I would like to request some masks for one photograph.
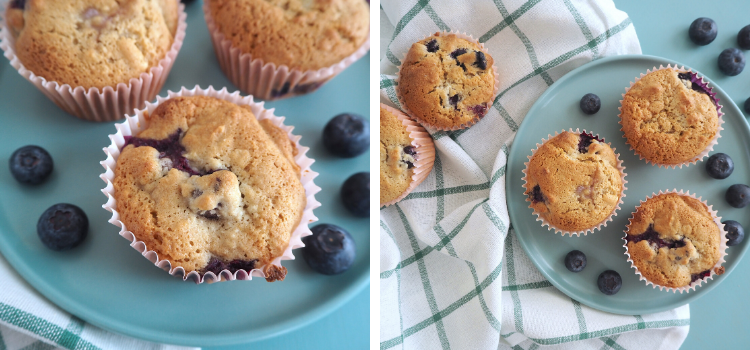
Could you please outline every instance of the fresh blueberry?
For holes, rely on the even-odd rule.
[[[736,48],[728,48],[721,52],[719,56],[718,63],[719,69],[725,74],[731,76],[735,76],[741,73],[744,68],[745,64],[745,59],[744,55],[742,51]]]
[[[728,239],[727,246],[734,246],[742,242],[744,238],[744,229],[740,223],[736,221],[732,220],[728,220],[721,223],[725,225],[724,229],[726,233],[726,238]]]
[[[608,270],[601,273],[598,277],[597,281],[598,287],[601,292],[606,295],[613,295],[617,293],[620,289],[622,285],[622,279],[619,273],[612,270]]]
[[[311,228],[313,235],[305,237],[302,239],[305,246],[302,251],[302,255],[309,266],[314,270],[320,273],[328,275],[334,275],[344,272],[350,268],[356,256],[354,242],[350,234],[342,228],[331,224],[320,224]]]
[[[719,179],[724,179],[731,175],[734,169],[733,160],[726,154],[722,153],[718,153],[713,155],[707,160],[706,165],[706,169],[708,173],[712,178]]]
[[[334,155],[345,158],[350,158],[358,156],[368,150],[370,145],[370,137],[369,122],[359,115],[353,114],[345,113],[336,116],[327,123],[323,131],[323,145]]]
[[[701,46],[706,45],[710,43],[716,38],[717,34],[717,25],[711,18],[702,17],[693,21],[689,29],[689,36],[692,41],[696,44]]]
[[[601,102],[599,97],[595,94],[591,93],[588,93],[582,97],[580,101],[580,107],[583,112],[590,115],[597,113],[601,107]]]
[[[41,147],[30,145],[17,149],[11,156],[9,162],[11,172],[15,179],[22,183],[34,185],[40,184],[50,175],[53,170],[53,161],[49,153]]]
[[[74,205],[65,203],[60,203],[52,206],[45,211],[41,216],[37,224],[37,233],[43,244],[50,249],[57,251],[61,251],[71,249],[81,243],[87,236],[89,224],[86,214],[78,207]]]
[[[573,250],[566,255],[565,260],[565,265],[568,270],[572,272],[579,272],[583,270],[586,266],[587,262],[586,255],[582,252],[578,250]]]
[[[343,184],[341,190],[341,198],[346,208],[354,215],[360,217],[370,217],[370,172],[360,172],[349,177]]]
[[[743,49],[746,50],[750,50],[750,25],[747,25],[740,30],[737,37],[738,46]]]
[[[726,201],[733,207],[738,208],[742,208],[749,204],[750,204],[750,189],[747,185],[741,184],[734,184],[728,188],[725,197]]]

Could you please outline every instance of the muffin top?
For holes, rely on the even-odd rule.
[[[414,116],[427,125],[441,129],[449,129],[469,123],[478,118],[482,118],[487,112],[492,101],[495,81],[492,67],[494,63],[492,57],[482,52],[478,44],[461,38],[453,34],[442,36],[436,34],[413,44],[408,52],[399,72],[398,92],[410,114]]]
[[[15,40],[15,50],[19,59],[27,69],[49,81],[54,81],[62,85],[103,88],[127,82],[157,65],[171,48],[178,23],[178,0],[14,0],[8,12],[8,22]]]
[[[149,126],[135,137],[129,137],[117,161],[114,182],[117,210],[126,228],[164,259],[170,260],[173,266],[182,266],[186,271],[211,272],[246,270],[267,266],[265,273],[269,280],[283,280],[287,269],[268,264],[286,250],[292,233],[298,225],[306,204],[306,193],[300,181],[300,169],[294,160],[297,149],[286,133],[266,119],[258,121],[248,106],[239,106],[223,100],[209,97],[177,97],[161,103],[149,117]]]
[[[366,40],[369,34],[369,4],[363,0],[208,0],[211,14],[218,30],[231,42],[233,47],[239,48],[242,52],[251,54],[253,58],[303,71],[320,69],[334,65],[355,52]]]
[[[381,106],[380,111],[380,200],[381,206],[398,198],[411,184],[413,172],[417,157],[416,149],[412,144],[412,140],[406,128],[396,116]]]
[[[655,71],[644,76],[634,84],[624,96],[622,103],[621,117],[622,127],[628,142],[636,152],[653,163],[668,164],[677,164],[697,160],[697,156],[708,147],[718,131],[719,124],[717,107],[704,87],[695,82],[695,74],[669,68]]]
[[[617,166],[617,158],[611,147],[592,135],[583,133],[579,134],[566,131],[552,138],[539,147],[528,163],[527,172],[527,180],[524,186],[532,208],[552,226],[562,230],[573,231],[582,231],[596,226],[608,218],[616,208],[619,202],[623,188],[623,178]]]
[[[720,230],[705,205],[695,198],[674,193],[659,195],[649,199],[638,207],[631,220],[626,233],[628,251],[639,272],[648,280],[658,285],[675,288],[687,286],[693,282],[709,275],[711,270],[720,259]]]

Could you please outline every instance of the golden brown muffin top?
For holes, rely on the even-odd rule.
[[[693,84],[686,73],[670,68],[649,73],[636,82],[625,95],[622,102],[621,118],[624,132],[628,142],[638,153],[651,162],[665,164],[676,164],[696,160],[698,155],[706,149],[717,133],[719,124],[717,108],[707,93],[698,87],[693,88]]]
[[[710,271],[720,259],[720,230],[705,204],[694,198],[674,193],[657,195],[641,204],[634,214],[627,229],[628,251],[639,272],[648,280],[658,285],[675,288],[687,286],[694,281],[702,278],[703,274]]]
[[[618,168],[617,158],[612,148],[590,135],[573,133],[565,131],[549,140],[540,146],[529,162],[527,169],[527,178],[525,194],[529,196],[533,210],[557,229],[571,231],[580,231],[595,227],[611,215],[619,203],[623,186],[622,175]]]
[[[157,65],[171,48],[178,23],[178,0],[26,0],[24,9],[11,8],[8,13],[8,19],[15,42],[15,50],[19,59],[27,69],[49,81],[55,81],[62,85],[103,88],[127,82]]]
[[[164,259],[170,260],[173,266],[181,266],[187,271],[216,272],[224,268],[236,271],[238,266],[248,270],[269,264],[287,248],[292,233],[298,225],[306,204],[305,190],[300,181],[300,169],[294,160],[297,149],[286,133],[266,119],[258,121],[248,106],[240,106],[212,97],[177,97],[161,103],[149,117],[150,123],[147,129],[128,141],[117,161],[114,184],[117,209],[126,228]]]
[[[305,71],[328,67],[339,62],[356,51],[366,40],[369,35],[369,4],[362,0],[208,0],[211,14],[219,31],[232,42],[232,46],[252,55],[253,59],[261,59],[266,63],[271,63]]]

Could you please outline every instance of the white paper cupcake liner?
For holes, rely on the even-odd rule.
[[[602,227],[606,227],[609,221],[612,221],[614,216],[617,216],[617,212],[623,203],[623,198],[626,196],[624,192],[628,189],[625,185],[629,182],[625,179],[626,175],[625,168],[622,164],[623,162],[619,157],[619,153],[616,152],[616,148],[612,147],[610,143],[606,143],[613,151],[615,155],[617,163],[617,168],[621,175],[622,188],[620,192],[619,201],[608,217],[591,227],[584,230],[573,231],[561,229],[557,227],[541,216],[540,212],[533,208],[532,203],[528,206],[533,210],[533,214],[537,216],[536,221],[541,221],[543,226],[547,226],[549,230],[554,230],[556,234],[559,233],[563,236],[568,235],[572,237],[574,235],[578,237],[582,234],[586,236],[588,232],[594,233],[595,230],[601,230]],[[530,160],[524,163],[523,178],[524,183],[523,188],[526,193],[529,178],[528,169],[529,164],[532,158],[543,144],[561,133],[556,131],[554,136],[548,134],[547,138],[542,140],[542,143],[537,143],[536,148],[532,150],[532,154],[526,157]],[[568,132],[576,134],[589,134],[601,140],[600,142],[606,141],[597,134],[578,129],[574,131],[571,127]],[[526,201],[531,203],[531,199],[526,196]]]
[[[94,87],[87,89],[81,86],[74,87],[67,84],[60,85],[57,81],[49,81],[37,75],[25,68],[18,58],[15,52],[15,42],[4,18],[11,2],[7,2],[0,16],[2,27],[0,31],[0,45],[11,64],[21,75],[35,86],[59,107],[68,113],[84,120],[98,122],[105,122],[118,120],[137,109],[142,108],[158,94],[167,78],[185,38],[186,24],[186,15],[183,4],[179,4],[179,12],[178,25],[171,48],[159,62],[156,66],[150,68],[147,72],[141,73],[139,77],[130,79],[127,83],[120,83],[115,86],[108,86],[101,89]]]
[[[399,110],[381,103],[380,106],[395,115],[402,123],[406,128],[412,141],[411,145],[415,147],[417,154],[417,160],[413,169],[412,180],[408,187],[400,196],[393,200],[386,203],[382,203],[380,207],[386,207],[395,204],[404,198],[410,193],[427,178],[433,168],[435,156],[435,149],[433,140],[429,133],[419,124],[411,119],[405,114]]]
[[[205,0],[203,7],[204,17],[210,33],[216,56],[222,70],[229,80],[243,92],[252,95],[256,98],[266,100],[273,100],[286,98],[309,93],[314,91],[368,53],[370,46],[370,39],[369,35],[363,44],[353,53],[334,65],[316,70],[303,71],[296,69],[291,69],[285,65],[278,66],[271,62],[266,63],[261,59],[254,59],[250,53],[244,53],[238,48],[232,46],[232,42],[221,33],[212,17],[209,5],[209,0]]]
[[[109,200],[102,207],[113,214],[108,222],[120,228],[120,235],[130,241],[130,245],[158,267],[185,280],[189,279],[198,284],[205,282],[209,283],[230,280],[251,280],[253,276],[267,278],[266,272],[272,264],[281,268],[281,260],[294,260],[293,249],[304,247],[301,238],[312,234],[308,225],[318,220],[313,214],[313,210],[321,205],[313,196],[321,190],[312,180],[319,174],[309,169],[314,160],[305,155],[310,148],[299,145],[300,136],[292,134],[293,127],[284,125],[284,117],[275,116],[273,110],[264,109],[264,103],[254,103],[252,96],[243,97],[237,92],[229,93],[226,88],[217,91],[212,86],[205,90],[197,86],[189,91],[184,87],[178,92],[169,91],[167,97],[158,97],[155,103],[148,102],[145,108],[135,111],[135,115],[127,117],[124,122],[116,124],[117,133],[109,135],[112,144],[102,150],[108,157],[101,164],[106,171],[99,176],[107,185],[102,191]],[[258,120],[269,119],[276,126],[287,132],[289,139],[293,141],[298,152],[294,160],[301,170],[301,181],[306,193],[306,206],[298,226],[292,233],[288,246],[282,255],[276,258],[269,264],[252,270],[250,274],[243,270],[238,270],[233,274],[228,270],[224,270],[217,276],[210,271],[202,275],[196,270],[186,274],[184,269],[179,266],[173,267],[169,260],[164,259],[160,260],[156,252],[148,249],[145,243],[137,240],[134,234],[128,230],[120,220],[114,195],[115,190],[112,182],[115,176],[116,162],[125,143],[125,136],[135,136],[148,127],[149,122],[146,115],[152,113],[160,103],[178,96],[209,96],[225,100],[240,105],[248,105]]]
[[[403,54],[402,65],[397,66],[398,72],[395,80],[396,82],[396,94],[401,107],[405,113],[423,125],[437,130],[448,131],[452,131],[469,128],[479,122],[484,116],[480,117],[476,117],[467,123],[449,128],[438,127],[431,125],[415,115],[414,113],[409,110],[399,92],[399,85],[401,70],[403,63],[406,59],[408,51]],[[454,32],[439,32],[426,36],[418,41],[424,40],[433,36],[447,36],[452,34],[457,36],[459,38],[467,40],[477,44],[482,52],[486,55],[492,57],[483,43],[481,43],[470,35],[456,31]],[[500,84],[498,70],[493,58],[492,68],[494,79],[494,85],[492,97],[488,103],[487,110],[487,114],[491,110],[494,100],[498,93]]]
[[[721,110],[723,106],[719,104],[719,100],[716,96],[716,94],[705,80],[696,73],[691,70],[684,67],[673,66],[669,63],[665,68],[662,64],[658,69],[654,67],[645,73],[641,73],[639,77],[636,77],[634,81],[630,82],[630,86],[625,89],[625,93],[622,94],[623,99],[626,93],[642,78],[648,74],[659,70],[668,69],[674,69],[683,73],[690,73],[693,78],[693,82],[697,83],[707,90],[709,96],[716,106],[718,115],[718,128],[715,136],[703,151],[697,155],[691,160],[676,164],[667,164],[657,163],[650,160],[641,155],[630,143],[627,139],[622,128],[623,134],[623,138],[626,138],[626,142],[630,148],[640,159],[657,166],[666,168],[669,167],[673,168],[685,166],[688,166],[702,160],[712,151],[714,146],[718,143],[718,138],[721,138],[720,133],[723,129],[722,124],[724,123],[723,116],[724,114]],[[620,106],[618,109],[619,124],[623,127],[622,116],[622,100],[620,100]]]
[[[721,221],[721,217],[717,216],[717,211],[713,210],[706,201],[701,200],[702,197],[695,197],[695,194],[691,194],[682,190],[678,191],[674,188],[673,190],[662,191],[660,190],[658,194],[654,193],[644,201],[642,200],[631,215],[624,231],[626,235],[622,238],[625,243],[623,245],[627,259],[631,266],[635,271],[641,281],[645,281],[646,285],[650,285],[654,288],[658,287],[660,291],[665,290],[674,292],[687,293],[702,285],[702,283],[712,280],[714,276],[724,274],[724,268],[722,264],[726,262],[725,258],[727,254],[726,252],[728,239],[726,237],[724,226]],[[696,199],[706,206],[707,210],[711,215],[719,229],[720,241],[720,257],[718,261],[710,270],[710,275],[697,280],[684,287],[677,288],[662,286],[654,283],[644,277],[632,260],[628,250],[628,243],[626,239],[628,231],[632,222],[633,216],[646,201],[660,195],[674,193],[680,195]]]

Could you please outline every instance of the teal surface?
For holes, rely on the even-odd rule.
[[[739,30],[750,23],[750,1],[740,0],[723,1],[687,0],[650,1],[646,0],[615,0],[615,6],[628,13],[633,22],[640,41],[643,53],[675,59],[699,70],[713,79],[740,107],[750,95],[750,66],[746,66],[745,70],[739,75],[734,77],[725,76],[718,70],[717,59],[720,52],[727,48],[736,47],[736,36]],[[730,278],[712,291],[709,296],[690,303],[691,319],[691,330],[682,347],[683,350],[712,349],[746,349],[750,343],[750,334],[746,326],[750,321],[750,302],[747,298],[747,292],[750,288],[750,260],[746,257],[738,265]],[[687,33],[690,22],[699,17],[709,17],[715,20],[718,26],[718,35],[715,41],[706,46],[700,47],[690,42]],[[730,179],[734,181],[749,184],[750,179]],[[747,216],[748,211],[746,207],[740,215]],[[744,51],[745,55],[750,55],[750,51]]]
[[[301,145],[312,147],[308,155],[316,161],[311,168],[321,174],[314,182],[323,189],[316,197],[323,205],[314,212],[321,222],[337,224],[349,230],[356,242],[357,257],[353,268],[340,276],[322,276],[310,270],[302,259],[283,262],[290,272],[284,282],[268,283],[261,279],[201,285],[170,277],[128,246],[128,242],[117,234],[118,228],[106,222],[111,215],[100,207],[106,199],[100,190],[105,184],[97,177],[104,169],[98,164],[105,156],[101,149],[110,143],[107,135],[115,132],[114,123],[92,124],[66,115],[12,69],[5,58],[0,66],[0,114],[4,123],[0,133],[0,159],[7,159],[16,148],[29,144],[37,144],[47,149],[55,160],[55,172],[46,183],[37,187],[20,186],[6,170],[0,171],[0,251],[31,285],[57,305],[91,323],[110,330],[153,341],[198,346],[212,346],[250,342],[292,331],[318,319],[343,305],[357,295],[354,309],[364,316],[343,330],[360,339],[369,339],[369,220],[351,216],[339,201],[339,187],[352,173],[369,170],[369,152],[354,159],[341,159],[328,155],[322,146],[321,131],[326,122],[336,114],[348,111],[369,116],[369,54],[316,92],[305,96],[268,103],[267,108],[276,108],[276,114],[287,117],[286,124],[295,126],[294,133],[302,136]],[[184,86],[225,87],[235,90],[221,72],[216,61],[200,8],[200,1],[188,7],[187,38],[161,94]],[[88,239],[73,251],[53,252],[43,247],[36,235],[35,227],[39,216],[46,208],[60,201],[79,205],[88,215],[91,225]],[[319,334],[344,333],[338,323],[326,321],[321,325],[329,328]],[[285,347],[283,338],[277,338],[276,347]],[[300,331],[291,334],[301,337],[306,336]]]
[[[746,251],[748,241],[727,249],[726,272],[688,293],[675,293],[657,290],[640,280],[626,260],[623,236],[627,220],[640,201],[661,190],[686,190],[707,201],[723,220],[733,219],[750,228],[750,220],[743,214],[746,210],[731,208],[723,198],[727,187],[750,176],[750,128],[741,112],[718,87],[712,84],[723,107],[725,121],[719,142],[712,153],[723,152],[731,156],[736,164],[733,174],[725,180],[715,180],[708,176],[703,162],[681,168],[665,169],[648,164],[637,156],[627,146],[620,130],[618,111],[622,94],[634,78],[652,68],[676,62],[657,57],[634,55],[609,57],[598,60],[572,71],[556,82],[537,100],[521,124],[510,152],[508,167],[509,178],[507,185],[509,214],[519,241],[533,262],[553,285],[572,298],[586,305],[608,312],[632,315],[653,313],[678,307],[708,293],[722,282],[733,277],[731,273]],[[541,226],[532,212],[524,194],[522,169],[538,143],[559,131],[571,129],[586,130],[603,138],[619,153],[627,174],[627,181],[624,202],[612,221],[601,229],[582,237],[561,236]],[[615,270],[622,276],[623,286],[617,294],[608,297],[599,291],[596,283],[598,275],[605,270]],[[587,255],[587,266],[581,273],[572,273],[565,268],[563,261],[566,254],[576,248]],[[603,102],[599,112],[591,116],[584,114],[579,107],[580,97],[589,92],[595,92]]]

